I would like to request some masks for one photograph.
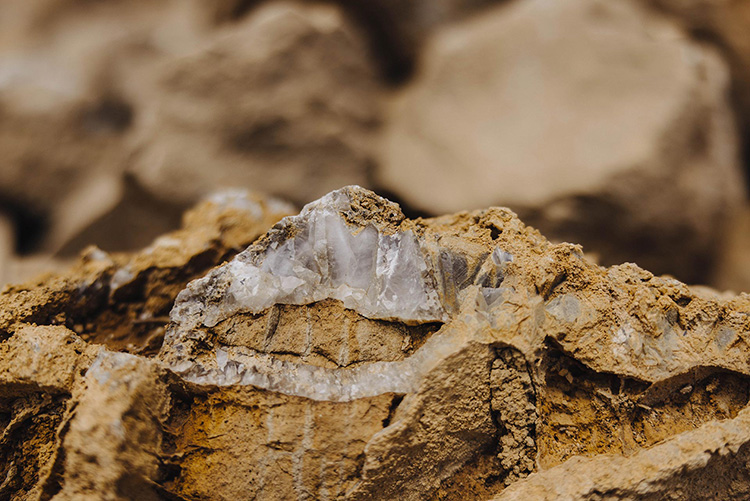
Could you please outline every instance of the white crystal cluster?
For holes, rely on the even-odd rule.
[[[260,313],[277,304],[308,304],[330,298],[340,300],[344,306],[366,317],[412,323],[448,321],[447,304],[458,304],[459,295],[473,289],[475,298],[466,303],[481,303],[485,311],[503,303],[510,289],[501,286],[507,266],[514,257],[498,247],[469,271],[466,258],[438,246],[428,247],[411,229],[404,229],[403,216],[395,205],[359,187],[348,187],[331,193],[303,208],[299,215],[285,218],[262,239],[229,262],[190,284],[178,297],[171,314],[172,323],[162,351],[174,371],[192,383],[212,385],[249,385],[317,400],[344,401],[390,392],[407,393],[414,391],[427,373],[462,344],[452,323],[445,326],[407,359],[394,362],[372,362],[355,367],[333,369],[289,361],[242,346],[216,346],[214,355],[193,356],[186,341],[201,338],[202,327],[211,327],[239,312]],[[450,310],[452,319],[458,314],[454,306]]]
[[[350,208],[353,187],[335,191],[304,207],[299,215],[286,218],[273,230],[285,238],[270,241],[261,248],[251,247],[180,294],[172,314],[172,320],[177,323],[191,314],[199,314],[203,325],[210,327],[238,312],[260,313],[275,304],[307,304],[329,298],[340,300],[345,306],[369,318],[398,320],[409,323],[445,321],[446,314],[436,289],[434,273],[416,235],[410,230],[388,234],[374,224],[362,226],[350,224],[341,214]],[[205,304],[201,295],[209,283],[224,283],[223,296],[211,304]]]

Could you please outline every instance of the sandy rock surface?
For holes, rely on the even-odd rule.
[[[661,499],[665,497],[733,500],[750,492],[746,470],[750,387],[747,340],[750,306],[747,296],[723,295],[656,276],[632,264],[604,268],[585,260],[579,246],[551,243],[505,208],[493,208],[427,219],[407,220],[397,205],[355,186],[333,192],[273,226],[292,209],[279,201],[238,193],[213,198],[186,215],[182,230],[160,238],[142,252],[128,255],[90,249],[70,271],[6,289],[0,295],[1,495],[11,499],[312,499],[605,499]]]
[[[656,272],[669,272],[689,281],[702,281],[701,273],[711,261],[722,225],[743,198],[742,178],[732,116],[726,102],[728,71],[717,53],[689,40],[671,21],[628,1],[577,0],[572,2],[530,0],[500,6],[438,32],[425,49],[422,72],[395,100],[387,125],[382,165],[376,173],[381,183],[411,205],[435,214],[502,203],[512,207],[551,238],[579,242],[589,251],[601,253],[608,265],[633,259]],[[682,250],[680,257],[669,252],[678,244]]]

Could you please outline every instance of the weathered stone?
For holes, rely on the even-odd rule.
[[[371,161],[371,144],[378,121],[379,85],[364,43],[337,9],[329,7],[272,3],[260,8],[238,23],[222,27],[217,34],[185,57],[164,61],[140,88],[150,106],[137,116],[133,172],[143,184],[166,199],[189,201],[218,188],[237,186],[281,194],[297,202],[306,202],[344,184],[366,182],[366,171]]]
[[[750,367],[746,337],[750,329],[750,298],[691,288],[629,264],[604,268],[587,261],[577,245],[552,245],[507,209],[495,208],[430,219],[407,220],[397,206],[357,186],[332,193],[272,227],[284,205],[229,193],[206,203],[185,217],[185,227],[135,255],[111,255],[92,249],[69,275],[6,290],[1,294],[0,396],[3,478],[0,494],[19,491],[28,499],[234,499],[247,496],[263,499],[488,499],[494,496],[593,499],[605,490],[615,499],[704,496],[720,499],[746,496],[750,483],[745,474]],[[360,281],[394,285],[386,269],[399,269],[407,283],[378,290],[373,302],[358,293]],[[261,270],[272,287],[255,289],[246,282]],[[363,265],[364,255],[383,253],[381,268]],[[291,293],[275,287],[291,276],[302,281]],[[415,245],[390,245],[407,234]],[[173,304],[170,324],[161,316]],[[722,474],[733,482],[714,483]]]
[[[150,360],[123,353],[115,353],[102,349],[85,374],[73,395],[76,403],[75,412],[67,427],[62,445],[65,455],[58,474],[65,479],[54,499],[63,500],[135,499],[158,500],[159,487],[152,481],[157,477],[160,462],[158,454],[161,450],[161,439],[170,399],[163,370]]]
[[[12,334],[21,323],[65,324],[87,340],[105,344],[115,349],[129,351],[158,350],[175,296],[191,280],[249,244],[270,226],[292,210],[288,204],[272,199],[240,192],[216,195],[185,214],[183,229],[161,237],[141,252],[133,255],[108,253],[96,248],[89,248],[76,266],[62,274],[42,276],[28,283],[7,286],[0,295],[0,333]]]
[[[553,239],[579,242],[599,255],[607,265],[632,260],[658,273],[668,272],[688,281],[705,280],[725,218],[739,205],[743,191],[732,118],[724,98],[729,80],[724,62],[712,51],[689,40],[670,21],[627,1],[576,0],[568,3],[533,0],[497,7],[476,17],[440,30],[425,49],[424,63],[415,80],[396,98],[389,116],[381,167],[375,174],[382,184],[412,206],[435,214],[501,203],[519,211],[522,217]]]
[[[510,487],[500,495],[492,499],[496,501],[533,500],[573,500],[636,499],[640,500],[683,499],[706,500],[747,498],[750,494],[750,477],[747,466],[750,455],[750,411],[744,410],[734,419],[708,423],[693,431],[682,433],[650,449],[643,450],[629,457],[621,455],[604,455],[592,458],[576,457],[557,467],[536,474]]]
[[[747,149],[750,130],[750,39],[747,35],[747,30],[750,23],[750,3],[742,1],[687,0],[644,0],[644,3],[665,13],[671,14],[694,37],[712,45],[723,54],[729,65],[732,78],[731,92],[736,116],[741,129],[746,162],[750,153]]]
[[[449,497],[453,478],[477,475],[485,493],[497,491],[536,470],[555,466],[575,455],[594,456],[601,453],[633,453],[702,423],[734,416],[748,403],[750,369],[738,336],[747,329],[746,301],[693,292],[675,280],[656,277],[632,265],[603,269],[587,262],[576,246],[552,246],[520,224],[509,211],[491,210],[430,220],[408,221],[390,204],[358,188],[346,188],[306,207],[299,216],[284,221],[233,261],[190,285],[178,298],[160,358],[188,381],[205,388],[261,388],[314,401],[352,403],[390,393],[404,395],[388,426],[368,443],[360,485],[349,493],[352,498],[399,496],[418,499],[433,491]],[[411,280],[411,288],[399,289],[393,304],[402,305],[422,296],[419,291],[431,283],[444,313],[421,318],[401,314],[386,304],[360,303],[356,292],[339,297],[337,293],[373,272],[358,259],[341,259],[342,254],[379,252],[378,238],[369,239],[369,250],[355,239],[369,231],[390,236],[412,231],[419,244],[407,251],[418,258],[406,267],[426,271],[427,280]],[[351,326],[368,318],[397,323],[439,322],[436,328],[420,331],[420,346],[361,359]],[[260,270],[268,274],[266,282],[281,284],[291,276],[301,281],[290,296],[275,287],[253,288],[251,279]],[[332,349],[324,355],[313,357],[313,348],[327,345]],[[355,317],[342,316],[339,301],[355,311]],[[260,298],[271,296],[270,300],[299,306],[270,306]],[[322,250],[306,252],[311,235]],[[263,492],[270,497],[283,495],[268,485]],[[294,313],[308,321],[289,325]],[[349,273],[330,273],[340,265]],[[327,433],[347,433],[344,427]]]

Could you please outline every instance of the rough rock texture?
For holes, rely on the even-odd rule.
[[[142,183],[168,199],[191,200],[209,190],[229,186],[259,187],[267,192],[285,195],[298,202],[308,202],[341,185],[353,182],[365,183],[371,152],[372,135],[379,119],[379,84],[364,42],[339,11],[329,7],[274,3],[260,7],[238,23],[224,27],[212,38],[185,57],[167,61],[155,70],[142,91],[151,105],[138,116],[133,171]]]
[[[658,273],[669,272],[689,281],[704,280],[723,221],[739,205],[743,192],[732,119],[725,97],[729,77],[724,63],[714,52],[691,41],[667,20],[628,1],[577,0],[566,2],[531,0],[500,6],[477,17],[440,30],[425,49],[424,64],[416,79],[398,96],[388,119],[382,165],[376,174],[382,184],[412,206],[435,214],[501,203],[510,206],[551,238],[579,242],[589,251],[600,252],[608,265],[632,259]]]
[[[652,500],[671,499],[709,500],[720,499],[742,499],[750,496],[750,473],[747,468],[750,450],[748,435],[750,431],[750,412],[743,409],[735,419],[705,424],[696,430],[683,433],[650,449],[640,451],[630,458],[619,455],[605,455],[593,458],[577,457],[558,467],[536,474],[514,485],[493,499],[497,501],[528,500],[562,500],[583,499],[587,500],[624,499]]]
[[[506,209],[494,208],[430,219],[407,220],[396,205],[356,186],[333,192],[271,227],[286,208],[278,202],[234,194],[210,201],[186,216],[184,229],[160,239],[142,253],[126,256],[91,250],[69,274],[6,289],[0,296],[1,496],[20,499],[402,499],[589,499],[736,498],[748,495],[750,483],[746,473],[748,429],[750,298],[690,288],[671,278],[656,277],[632,264],[604,268],[587,261],[577,245],[550,243]]]

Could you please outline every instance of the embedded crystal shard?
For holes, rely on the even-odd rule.
[[[420,222],[405,219],[398,206],[358,186],[339,189],[304,207],[300,214],[283,219],[263,237],[229,262],[190,284],[178,296],[171,314],[172,324],[166,336],[162,356],[174,371],[193,383],[224,386],[235,385],[253,386],[316,400],[345,401],[388,393],[414,392],[425,375],[464,342],[453,338],[453,328],[414,332],[408,330],[425,323],[441,324],[457,317],[462,303],[482,303],[486,309],[501,303],[509,291],[501,285],[514,255],[482,237],[471,250],[440,242],[451,232],[438,235]],[[378,356],[361,356],[363,343],[375,342],[350,333],[349,323],[363,324],[362,319],[386,320],[402,326],[403,348],[380,350]],[[309,305],[306,324],[300,324],[290,333],[288,327],[280,327],[279,305]],[[329,301],[338,301],[356,317],[345,319],[339,310],[332,310]],[[393,347],[393,335],[383,326],[377,328]],[[206,346],[212,347],[215,356],[197,355]],[[422,340],[419,347],[412,348],[412,334]],[[274,336],[288,340],[280,350]],[[314,322],[326,324],[323,330],[312,327]],[[474,295],[465,293],[473,285]]]
[[[178,324],[195,312],[197,322],[210,327],[238,312],[259,313],[276,304],[307,304],[329,298],[342,301],[345,306],[368,318],[397,320],[407,323],[445,321],[446,313],[437,293],[435,271],[413,228],[398,227],[404,218],[397,206],[358,187],[348,187],[333,192],[303,208],[299,215],[285,218],[257,243],[205,277],[193,283],[179,295],[171,319]],[[203,303],[206,292],[211,292],[213,300]]]

